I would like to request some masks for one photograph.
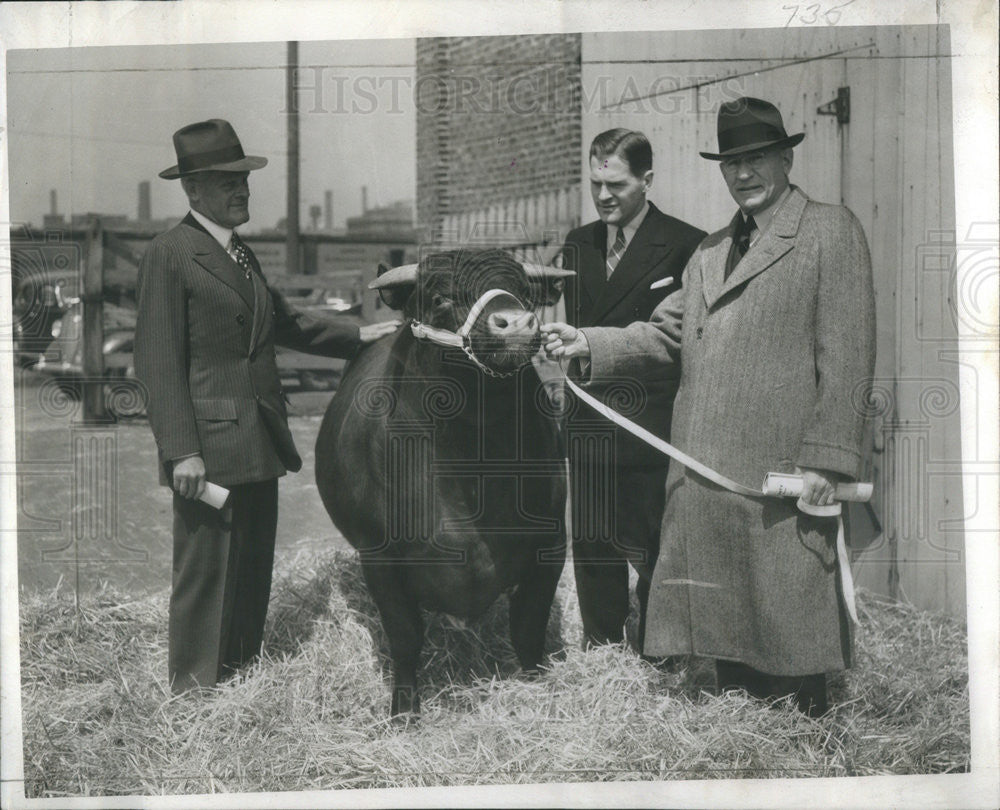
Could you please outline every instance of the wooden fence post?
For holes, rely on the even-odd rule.
[[[89,423],[107,421],[107,411],[104,399],[103,314],[103,227],[100,219],[96,217],[88,232],[84,268],[82,304],[83,308],[83,380],[81,392],[84,420]]]

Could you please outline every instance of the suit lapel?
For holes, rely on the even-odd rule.
[[[579,258],[578,271],[580,282],[591,304],[587,312],[580,313],[589,324],[593,322],[592,315],[595,303],[599,298],[606,284],[605,254],[607,239],[607,226],[602,222],[598,221],[590,230],[591,241],[587,243],[581,243],[581,254]]]
[[[253,323],[250,342],[250,353],[253,353],[262,335],[265,325],[267,313],[270,306],[270,296],[256,257],[251,250],[247,248],[254,271],[251,275],[254,299],[253,308]]]
[[[790,196],[776,213],[768,229],[733,270],[729,278],[725,280],[725,268],[739,213],[731,221],[726,238],[722,239],[703,258],[703,293],[707,307],[711,308],[726,294],[772,266],[793,249],[800,219],[807,200],[802,192],[793,186]]]
[[[190,227],[189,234],[193,249],[194,261],[222,282],[237,292],[250,310],[254,309],[254,300],[250,285],[246,284],[239,267],[217,241],[189,214],[182,222]]]
[[[591,322],[596,322],[608,312],[638,284],[642,278],[652,272],[670,254],[670,249],[659,225],[660,212],[651,203],[649,211],[630,242],[610,279],[606,279],[600,294],[596,300],[591,315]],[[602,262],[602,270],[606,276]]]

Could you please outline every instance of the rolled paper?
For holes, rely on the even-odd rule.
[[[224,507],[230,494],[230,490],[211,482],[206,482],[205,489],[199,499],[210,506],[216,509],[220,509]]]
[[[782,497],[800,497],[803,489],[803,479],[800,475],[769,472],[765,476],[762,488],[763,495]],[[838,501],[868,502],[871,498],[873,493],[873,484],[864,482],[837,484],[834,497]]]
[[[653,290],[661,288],[668,286],[673,283],[674,279],[672,276],[656,281],[651,284],[649,289]]]

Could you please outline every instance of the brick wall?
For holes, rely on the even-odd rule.
[[[457,37],[422,39],[417,41],[417,190],[419,227],[436,232],[461,228],[463,238],[476,226],[521,231],[534,240],[542,230],[573,225],[579,221],[579,167],[581,144],[580,69],[580,35],[558,34],[491,37]]]

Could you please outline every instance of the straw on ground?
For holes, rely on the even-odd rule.
[[[134,600],[108,587],[76,606],[67,591],[23,596],[21,607],[22,679],[26,792],[27,796],[188,793],[575,781],[938,773],[969,769],[966,633],[956,621],[861,594],[855,669],[833,679],[833,711],[819,721],[806,718],[788,704],[770,708],[739,693],[713,696],[711,663],[691,658],[666,671],[651,666],[623,645],[580,651],[580,626],[570,572],[564,573],[549,627],[550,667],[537,678],[520,676],[508,637],[505,599],[466,629],[442,616],[429,616],[421,677],[423,714],[418,722],[395,724],[388,720],[389,685],[385,640],[354,555],[303,553],[277,571],[263,659],[238,678],[206,693],[172,697],[166,685],[166,593]]]

